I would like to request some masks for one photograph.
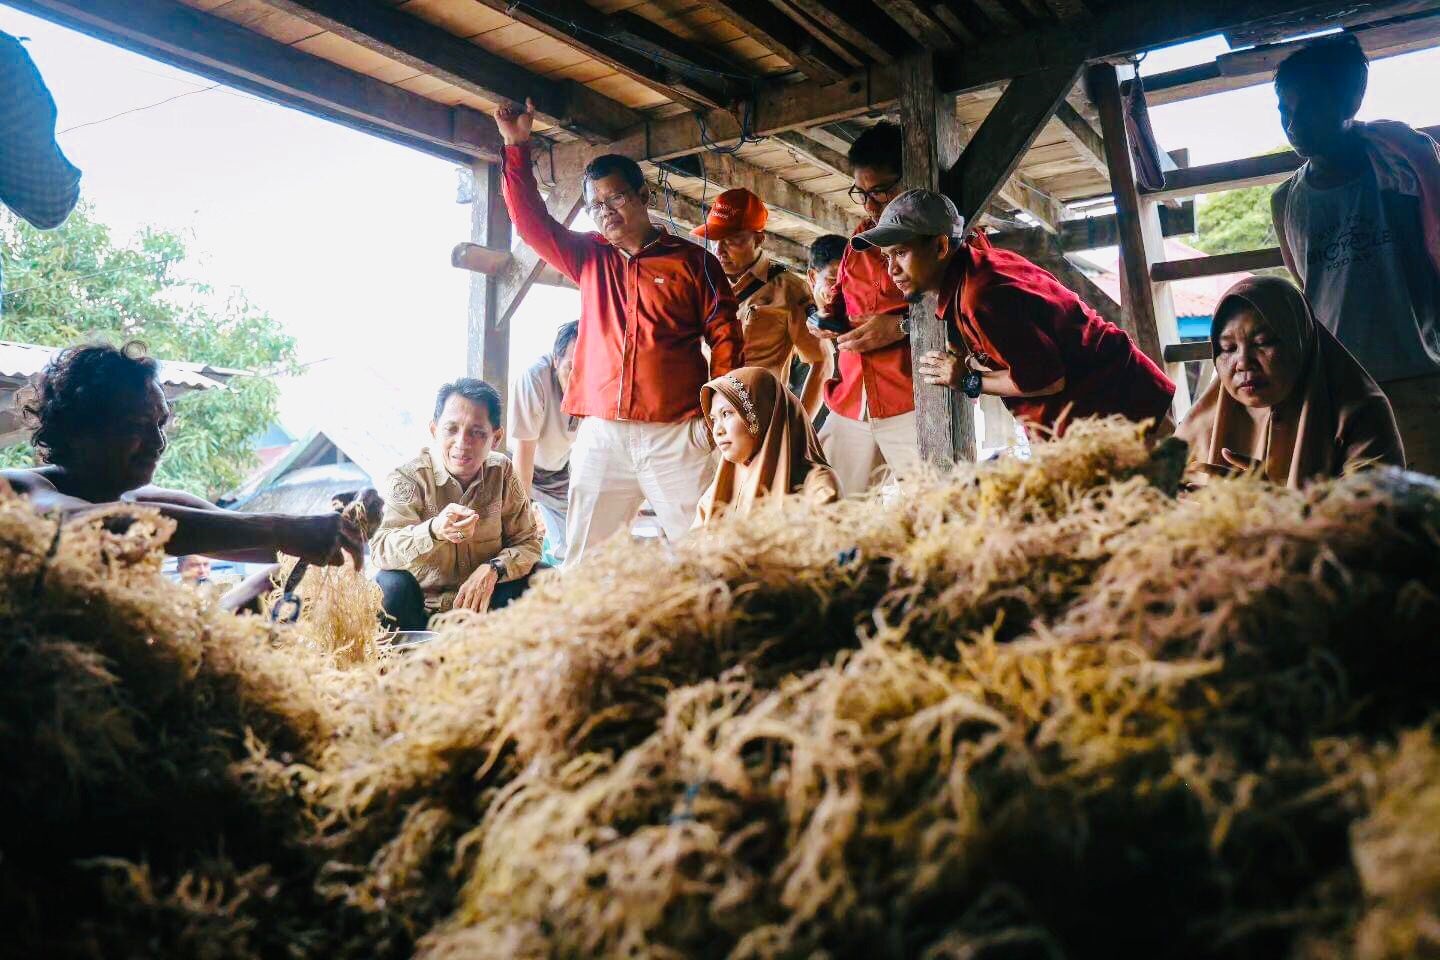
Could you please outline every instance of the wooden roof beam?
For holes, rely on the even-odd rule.
[[[799,18],[807,18],[820,28],[831,33],[852,48],[877,63],[888,64],[914,46],[915,42],[895,21],[867,3],[857,1],[841,12],[830,0],[788,0],[788,4]]]
[[[1046,193],[1027,178],[1017,172],[1012,174],[1008,180],[997,190],[996,195],[1009,204],[1033,217],[1046,232],[1053,234],[1059,234],[1065,211],[1064,205]]]
[[[1248,20],[1224,31],[1227,43],[1233,48],[1274,42],[1281,39],[1338,27],[1345,27],[1380,18],[1374,13],[1375,4],[1334,3],[1315,9]],[[1407,14],[1434,11],[1434,0],[1385,0],[1377,6],[1385,8],[1384,16],[1402,16]]]
[[[1062,220],[1056,240],[1065,252],[1076,252],[1119,245],[1119,228],[1117,215],[1112,213],[1107,215]],[[1194,202],[1188,202],[1178,207],[1160,206],[1159,211],[1163,237],[1181,236],[1196,233]],[[1036,228],[1022,228],[1018,230],[1002,230],[991,234],[990,238],[996,245],[1009,247],[1008,233],[1033,233]]]
[[[823,46],[797,23],[765,0],[708,0],[708,4],[721,15],[771,52],[811,79],[823,82],[836,82],[860,63],[847,63]]]
[[[853,224],[853,217],[821,196],[810,192],[763,169],[733,156],[709,153],[702,155],[706,174],[718,193],[725,189],[746,188],[763,200],[772,212],[782,212],[801,220],[820,232],[848,234]]]
[[[847,177],[851,175],[849,163],[845,154],[824,145],[796,131],[785,131],[772,136],[771,139],[782,144],[790,151],[805,162],[822,169],[831,174]]]
[[[549,80],[401,9],[372,0],[262,0],[268,6],[290,13],[342,38],[486,99],[523,105],[527,96],[534,100],[540,119],[591,141],[608,140],[626,128],[643,122],[643,115],[576,82]]]
[[[1313,38],[1265,45],[1223,54],[1211,62],[1144,77],[1147,102],[1154,106],[1245,88],[1270,82],[1279,63],[1311,42]],[[1350,30],[1372,61],[1432,47],[1440,43],[1440,11],[1356,26]],[[1122,84],[1122,91],[1129,92],[1130,80]]]
[[[918,0],[872,0],[875,4],[908,34],[917,44],[926,49],[943,51],[953,49],[955,45],[955,39],[933,12],[932,4]]]
[[[1109,171],[1106,163],[1103,139],[1086,118],[1079,113],[1070,103],[1062,101],[1056,111],[1056,120],[1062,137],[1075,148],[1077,155],[1090,166],[1105,176],[1108,182]]]
[[[1082,64],[1077,61],[1072,64],[1022,76],[1012,80],[953,166],[941,178],[942,191],[953,199],[966,225],[972,225],[1014,173],[1020,161],[1078,78]]]
[[[1221,32],[1237,25],[1268,18],[1336,9],[1333,0],[1188,0],[1180,4],[1158,3],[1153,0],[1117,0],[1092,17],[999,39],[965,51],[965,56],[946,58],[936,66],[942,90],[959,93],[993,85],[1020,73],[1039,72],[1081,62],[1106,59]],[[1368,11],[1379,17],[1389,4],[1382,0],[1354,0],[1344,8],[1363,16]]]
[[[714,109],[732,100],[738,91],[721,76],[700,83],[681,74],[676,68],[683,65],[700,66],[687,60],[680,48],[684,42],[652,22],[631,13],[605,14],[580,0],[474,0],[487,7],[553,38],[659,93],[694,109]],[[667,65],[638,47],[636,40],[653,50],[661,50]]]
[[[449,107],[269,39],[246,28],[171,0],[10,0],[13,7],[242,90],[458,162],[499,159],[502,142],[492,119],[468,107]]]

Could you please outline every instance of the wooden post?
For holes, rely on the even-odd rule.
[[[509,324],[501,322],[502,289],[507,272],[501,271],[493,275],[472,272],[469,304],[466,376],[483,378],[499,391],[502,401],[502,420],[508,407]],[[471,242],[489,249],[509,251],[511,245],[512,226],[501,188],[502,173],[499,164],[477,163],[472,168],[474,187],[471,209]]]
[[[1165,364],[1163,353],[1165,345],[1179,342],[1178,325],[1169,286],[1152,284],[1151,265],[1164,259],[1163,235],[1157,202],[1141,198],[1137,191],[1116,66],[1098,63],[1087,71],[1087,87],[1100,115],[1103,139],[1115,203],[1120,253],[1121,288],[1124,328],[1140,349],[1164,369],[1177,386],[1172,410],[1177,421],[1189,410],[1190,396],[1183,364]]]
[[[933,53],[926,52],[910,56],[901,62],[900,122],[905,135],[903,182],[907,187],[939,190],[942,173],[957,161],[962,140],[954,97],[941,95],[935,81]],[[947,387],[927,385],[917,378],[914,384],[919,451],[925,461],[945,467],[959,459],[974,461],[976,452],[973,404]],[[912,358],[918,368],[918,359],[927,352],[946,350],[947,338],[944,323],[936,316],[937,294],[927,294],[911,312],[911,335]]]

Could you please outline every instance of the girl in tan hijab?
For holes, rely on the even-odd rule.
[[[1383,392],[1348,351],[1315,319],[1302,292],[1286,279],[1264,276],[1241,279],[1224,294],[1212,320],[1211,336],[1216,375],[1176,434],[1191,444],[1191,479],[1255,469],[1273,482],[1298,489],[1314,479],[1337,476],[1348,468],[1379,462],[1404,466],[1403,450],[1393,413]]]
[[[722,459],[714,480],[698,504],[695,526],[703,526],[726,512],[749,513],[763,497],[800,492],[823,503],[838,499],[838,483],[821,450],[820,444],[800,402],[771,371],[758,367],[742,367],[706,383],[701,390],[701,402],[713,440]]]

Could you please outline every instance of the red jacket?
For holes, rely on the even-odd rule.
[[[1025,391],[1043,389],[1064,377],[1065,388],[1051,397],[1005,398],[1006,407],[1026,424],[1063,432],[1068,421],[1077,418],[1118,414],[1137,421],[1165,416],[1176,388],[1160,368],[1132,343],[1126,333],[1099,315],[1048,272],[1016,253],[992,247],[986,238],[977,234],[960,247],[948,266],[939,297],[939,317],[957,330],[969,352],[989,355],[994,369],[1008,369],[1016,386]]]
[[[529,144],[505,146],[503,192],[517,234],[544,260],[576,283],[581,292],[581,310],[573,373],[565,393],[563,408],[568,415],[668,423],[701,416],[699,390],[706,381],[743,365],[742,332],[731,287],[718,261],[702,247],[664,232],[633,257],[627,256],[598,234],[569,231],[549,214],[532,173]],[[702,337],[711,349],[708,366],[702,350]]]
[[[915,409],[910,341],[906,338],[886,347],[866,353],[838,350],[837,374],[826,384],[826,401],[832,412],[854,420],[864,419],[865,408],[862,404],[862,389],[872,420],[902,415]],[[875,247],[861,252],[848,245],[837,270],[838,313],[853,322],[866,315],[905,313],[909,304],[890,278],[881,252]],[[855,228],[853,235],[874,226],[874,222],[867,219]]]

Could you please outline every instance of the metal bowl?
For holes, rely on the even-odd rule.
[[[410,630],[406,631],[398,631],[391,635],[385,646],[386,649],[398,651],[410,649],[424,645],[436,639],[439,635],[436,631],[420,630]]]

